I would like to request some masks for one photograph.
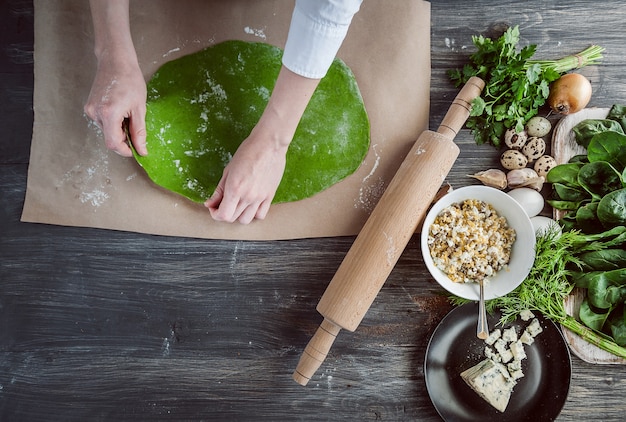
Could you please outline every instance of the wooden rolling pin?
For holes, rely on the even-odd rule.
[[[316,309],[325,318],[306,347],[293,375],[294,380],[302,385],[306,385],[325,359],[336,337],[342,328],[351,331],[356,329],[389,275],[410,239],[423,219],[432,201],[448,174],[459,154],[459,147],[452,141],[468,119],[472,100],[480,95],[485,83],[480,78],[474,77],[468,81],[458,94],[436,132],[428,130],[421,134],[403,162],[349,250],[318,304]]]

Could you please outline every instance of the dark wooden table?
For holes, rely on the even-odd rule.
[[[450,308],[423,266],[417,237],[413,238],[356,333],[341,332],[324,364],[306,388],[298,385],[290,378],[303,349],[322,319],[314,308],[353,240],[349,237],[285,241],[218,241],[149,236],[139,234],[19,223],[27,177],[32,119],[32,92],[33,8],[30,1],[6,0],[0,3],[2,53],[0,74],[0,419],[4,421],[179,420],[440,420],[426,391],[423,368],[425,351],[431,333]],[[446,70],[460,66],[471,52],[471,34],[489,34],[505,25],[520,24],[524,42],[537,44],[544,57],[560,57],[596,43],[606,47],[605,61],[589,75],[595,89],[591,105],[606,107],[626,100],[624,23],[626,8],[614,1],[499,1],[433,1],[432,6],[432,85],[431,128],[439,123],[456,91],[445,75]],[[573,356],[573,375],[568,399],[558,420],[624,420],[626,410],[626,367],[593,365]],[[448,180],[454,185],[469,184],[465,175],[496,164],[496,150],[475,146],[467,130],[458,137],[462,153]]]

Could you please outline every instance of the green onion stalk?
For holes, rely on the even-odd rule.
[[[561,74],[565,73],[569,71],[591,65],[596,65],[600,63],[603,58],[604,47],[596,45],[592,45],[579,53],[571,55],[555,60],[528,60],[525,65],[526,69],[534,65],[539,65],[542,69],[551,68]]]
[[[626,358],[626,348],[619,346],[604,335],[589,328],[572,316],[567,313],[564,302],[575,286],[568,279],[572,266],[579,267],[583,263],[573,254],[580,235],[577,231],[566,231],[561,234],[559,230],[554,228],[541,232],[537,239],[535,250],[535,262],[528,276],[517,288],[507,295],[486,301],[487,312],[492,313],[498,308],[501,312],[501,324],[513,321],[525,310],[537,311],[554,322],[568,329],[586,341],[618,357]],[[458,305],[469,302],[469,300],[451,295],[450,300],[454,305]]]

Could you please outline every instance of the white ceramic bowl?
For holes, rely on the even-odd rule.
[[[523,208],[508,194],[495,188],[479,185],[473,185],[457,189],[447,194],[435,203],[427,214],[421,232],[421,248],[424,261],[431,274],[439,284],[449,292],[457,296],[472,300],[479,300],[479,283],[458,283],[451,281],[445,273],[435,266],[428,247],[427,240],[429,229],[438,214],[449,205],[469,199],[481,200],[493,206],[499,215],[505,217],[508,223],[516,232],[516,239],[512,247],[511,256],[508,266],[500,270],[485,283],[485,300],[491,299],[505,295],[513,290],[526,278],[534,263],[536,238],[532,223]]]

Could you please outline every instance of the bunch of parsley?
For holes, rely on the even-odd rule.
[[[485,87],[481,95],[473,101],[467,126],[471,131],[477,144],[487,143],[499,148],[506,130],[513,128],[517,131],[522,131],[526,122],[538,113],[539,108],[544,105],[548,97],[550,83],[562,76],[549,61],[530,61],[536,50],[536,45],[531,45],[518,49],[520,33],[519,26],[507,28],[501,37],[495,40],[482,36],[473,36],[472,40],[478,51],[470,56],[470,62],[462,68],[449,71],[448,75],[458,88],[473,76],[477,76],[485,81]]]

